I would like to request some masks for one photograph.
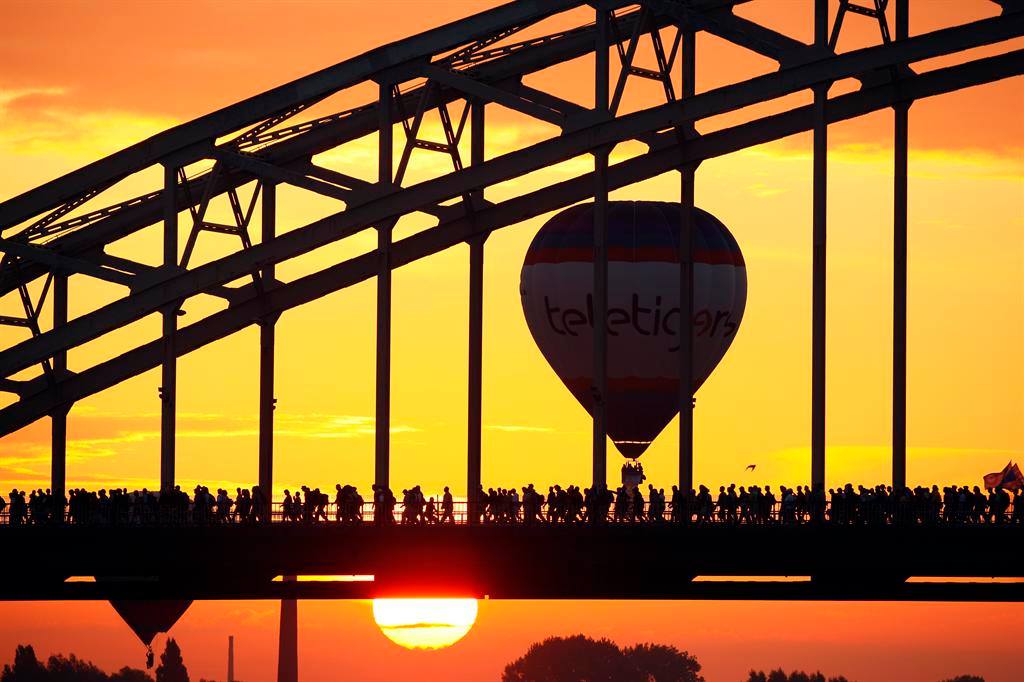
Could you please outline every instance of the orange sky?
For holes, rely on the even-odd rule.
[[[378,45],[498,3],[383,0],[377,3],[158,3],[6,2],[0,16],[0,198],[6,198],[173,125]],[[911,110],[910,154],[909,475],[911,482],[973,482],[1024,452],[1024,312],[1020,285],[1024,259],[1024,136],[1017,120],[1024,98],[1024,78],[917,103]],[[805,483],[809,464],[810,228],[810,136],[802,135],[704,163],[697,176],[696,202],[731,227],[746,257],[750,290],[745,319],[731,351],[697,396],[697,478],[711,483],[745,481],[743,467],[758,462],[757,481]],[[926,681],[969,668],[1002,680],[994,651],[1011,646],[1010,636],[984,628],[990,606],[762,605],[685,603],[632,605],[486,604],[478,628],[450,653],[393,655],[388,663],[463,670],[473,680],[547,634],[575,631],[672,642],[697,654],[718,679],[738,679],[746,666],[817,666],[863,680],[884,680],[885,658],[851,655],[831,633],[853,633],[874,653],[882,642],[899,641],[911,652],[901,679]],[[881,112],[830,128],[829,261],[829,483],[885,481],[888,477],[891,320],[891,113]],[[374,287],[370,281],[284,315],[278,329],[276,487],[349,481],[366,488],[372,475]],[[522,257],[544,217],[497,233],[488,241],[484,386],[484,479],[489,485],[585,480],[589,475],[589,424],[585,413],[551,373],[524,325],[517,289]],[[395,272],[393,480],[397,486],[464,487],[467,251],[461,247]],[[251,328],[179,361],[179,480],[185,485],[251,484],[256,474],[257,333]],[[69,418],[69,486],[154,485],[158,475],[159,373],[151,372],[76,405]],[[103,606],[0,606],[0,661],[10,658],[15,641],[47,642],[45,650],[73,650],[110,667],[135,654],[130,635]],[[359,670],[369,652],[394,652],[352,604],[317,604],[303,611],[303,638],[311,679],[331,679],[330,670]],[[252,656],[266,656],[275,622],[268,604],[209,604],[195,607],[180,625],[187,655],[203,656],[200,674],[221,676],[222,627],[215,612],[252,625]],[[0,486],[46,484],[50,424],[42,421],[0,441]],[[708,36],[698,39],[698,91],[769,71],[773,64]],[[912,1],[911,34],[996,14],[994,2]],[[489,108],[488,153],[491,157],[556,133],[552,128]],[[159,333],[158,319],[149,318],[70,353],[72,370],[114,355]],[[802,3],[759,0],[738,11],[808,41],[811,27]],[[337,209],[330,201],[282,187],[279,231],[293,229]],[[362,235],[280,266],[279,276],[287,280],[372,247],[372,235]],[[528,83],[587,104],[588,60],[528,78]],[[590,162],[583,157],[494,189],[489,196],[499,200],[583,172]],[[671,424],[643,459],[656,486],[673,483],[676,427]],[[369,179],[376,170],[370,137],[318,161]],[[71,282],[72,316],[119,297],[122,289],[76,277]],[[615,193],[617,198],[678,199],[678,178],[670,174]],[[114,251],[153,263],[158,256],[158,230],[125,239]],[[878,37],[868,20],[850,17],[840,50],[873,44]],[[964,621],[989,634],[986,640],[943,640],[942,655],[926,660],[923,652]],[[236,245],[207,234],[199,241],[196,264],[223,254]],[[148,190],[158,178],[150,172],[109,191],[114,199]],[[443,171],[436,159],[414,157],[411,180]],[[608,622],[633,618],[639,612],[652,628],[641,636]],[[626,108],[649,102],[652,90],[630,84]],[[186,304],[187,324],[215,309],[208,301]],[[321,645],[336,636],[353,641],[359,656]],[[247,680],[269,679],[269,663],[240,674]],[[61,627],[44,625],[64,608],[71,615]],[[20,331],[0,330],[5,347],[22,338]],[[42,624],[24,631],[15,626],[30,614]],[[94,623],[113,630],[110,639],[91,634]],[[339,109],[366,96],[357,95],[332,101]],[[13,311],[11,298],[0,301],[0,315]],[[711,631],[678,622],[717,623]],[[373,680],[397,678],[389,667]],[[618,158],[638,152],[622,144]]]

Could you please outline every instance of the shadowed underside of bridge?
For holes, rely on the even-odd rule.
[[[469,596],[505,599],[752,599],[981,600],[1018,601],[1024,599],[1024,567],[1009,548],[1019,544],[1021,529],[1007,526],[921,527],[736,526],[732,527],[660,525],[550,526],[336,526],[299,524],[243,527],[84,528],[56,527],[9,529],[3,536],[8,556],[26,557],[26,562],[5,562],[0,569],[0,599],[183,598],[187,599],[366,598],[393,596]],[[322,578],[317,581],[284,582],[275,578],[288,575]],[[83,582],[80,578],[96,576],[97,582]]]
[[[813,131],[812,484],[825,482],[825,263],[828,124],[885,109],[894,110],[893,484],[905,485],[906,342],[907,118],[911,102],[1024,73],[1024,51],[1009,49],[979,59],[968,51],[1024,36],[1024,3],[996,0],[993,17],[911,37],[909,12],[928,12],[929,3],[894,0],[894,30],[877,3],[843,1],[832,18],[826,0],[807,3],[815,41],[809,45],[733,13],[742,0],[520,0],[389,45],[201,117],[0,203],[0,296],[18,297],[26,315],[0,318],[0,323],[24,328],[27,337],[0,350],[0,388],[14,397],[0,412],[0,438],[48,416],[53,433],[52,488],[59,497],[65,489],[66,417],[74,403],[154,368],[161,368],[161,487],[175,485],[176,359],[254,324],[260,328],[259,485],[273,491],[274,330],[282,313],[364,280],[377,279],[375,482],[389,483],[391,271],[460,244],[470,244],[467,491],[479,487],[484,245],[490,232],[591,198],[595,199],[593,479],[606,481],[605,433],[607,272],[607,192],[674,170],[680,173],[680,302],[692,313],[693,178],[701,161],[805,131]],[[457,585],[475,594],[514,596],[687,596],[701,591],[684,576],[703,574],[690,540],[720,531],[645,530],[630,536],[611,529],[562,538],[559,531],[535,538],[527,531],[328,529],[312,531],[308,542],[286,540],[283,529],[255,529],[246,534],[266,547],[255,553],[216,530],[94,531],[34,528],[16,541],[49,553],[66,541],[72,549],[39,565],[67,567],[66,575],[97,575],[96,563],[142,545],[196,580],[154,586],[224,596],[251,588],[229,568],[207,576],[209,553],[277,575],[309,572],[319,556],[382,554],[358,566],[326,563],[325,570],[373,572],[373,591],[397,586],[396,571],[423,563],[407,546],[458,555],[478,568]],[[694,81],[698,33],[711,34],[777,62],[779,70],[698,93]],[[162,316],[162,336],[90,366],[67,368],[67,353],[152,314]],[[490,158],[485,154],[487,112],[498,106],[549,125],[551,137]],[[285,282],[274,267],[369,229],[377,232],[377,249]],[[528,85],[523,79],[582,57],[594,59],[593,103],[582,104]],[[486,190],[580,155],[593,157],[594,172],[498,201],[487,200]],[[692,351],[689,334],[681,334],[679,485],[693,486]],[[277,230],[277,186],[288,185],[338,202],[337,211],[310,224]],[[319,166],[313,157],[368,137],[377,142],[376,180],[360,179],[354,168]],[[123,286],[122,296],[68,320],[69,282],[86,276]],[[758,575],[748,556],[773,553],[768,538],[794,543],[799,532],[779,531],[755,537],[756,551],[722,538],[707,548],[734,561],[732,574]],[[112,253],[114,243],[147,228],[162,231],[161,266],[146,265]],[[98,199],[123,180],[151,168],[162,168],[163,185],[129,201],[103,206]],[[916,542],[933,557],[921,530],[907,546],[889,529],[878,551],[862,533],[854,558],[887,562]],[[878,24],[879,45],[839,53],[841,26],[854,20]],[[198,266],[189,261],[206,232],[237,236],[238,250]],[[621,104],[632,78],[658,82],[665,96],[626,114]],[[411,158],[439,154],[454,170],[414,183],[406,182]],[[337,97],[368,83],[377,89],[376,99],[332,114],[311,116]],[[179,326],[181,308],[200,295],[221,298],[223,309]],[[414,213],[430,216],[437,224],[397,241],[392,239],[397,221]],[[744,121],[701,135],[694,126],[721,114],[745,115]],[[20,594],[53,595],[50,589],[115,590],[112,584],[37,588],[29,580]],[[311,562],[309,566],[272,564],[274,543]],[[213,201],[228,201],[234,221],[218,224],[207,216]],[[644,150],[611,165],[610,150],[632,139]],[[921,72],[920,61],[959,55],[959,63]],[[329,588],[260,584],[251,594]],[[798,92],[812,92],[813,104],[791,107],[781,99]],[[816,579],[810,589],[839,593],[843,581]],[[830,85],[850,78],[860,87],[830,98]],[[258,206],[263,238],[254,244],[248,228]],[[550,556],[529,543],[554,539],[562,549]],[[443,140],[424,138],[427,119],[438,121]],[[39,327],[45,303],[52,305],[52,329]],[[751,108],[775,101],[779,113],[760,115]],[[764,575],[794,574],[782,559]],[[892,576],[924,574],[909,566],[887,569]],[[640,64],[641,47],[656,55],[652,64]],[[795,574],[829,576],[809,564]],[[806,558],[813,543],[787,554]],[[443,570],[425,574],[440,586]],[[550,573],[515,568],[552,566]]]

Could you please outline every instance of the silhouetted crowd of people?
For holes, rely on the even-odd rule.
[[[425,495],[419,485],[401,491],[401,502],[387,486],[372,485],[372,498],[367,502],[355,486],[336,484],[333,499],[318,488],[285,489],[281,504],[273,504],[259,487],[235,489],[234,494],[197,485],[191,496],[179,487],[160,492],[119,488],[95,492],[77,488],[64,495],[53,495],[50,490],[11,491],[7,500],[0,496],[0,521],[11,525],[70,524],[215,524],[280,522],[291,523],[364,523],[413,525],[450,524],[471,521],[482,524],[564,524],[593,522],[632,523],[759,524],[825,522],[846,525],[871,524],[1024,524],[1024,500],[1021,490],[983,489],[978,486],[917,487],[894,490],[891,486],[857,486],[812,490],[809,486],[779,487],[777,494],[770,486],[720,486],[715,496],[707,486],[685,492],[673,485],[669,494],[653,485],[624,485],[613,489],[552,485],[544,492],[531,484],[518,488],[479,488],[470,500],[457,503],[448,486],[438,497]]]
[[[83,489],[71,489],[66,495],[53,495],[49,489],[39,489],[29,492],[12,490],[9,496],[9,503],[0,496],[0,515],[11,525],[33,525],[60,522],[71,524],[148,524],[161,523],[200,524],[238,522],[262,522],[270,519],[270,504],[258,485],[248,489],[237,488],[234,498],[224,489],[218,489],[214,496],[206,486],[196,486],[191,497],[178,486],[172,489],[156,492],[145,489],[130,492],[125,488],[102,489],[97,492]]]

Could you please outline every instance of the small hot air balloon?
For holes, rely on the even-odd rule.
[[[110,604],[147,648],[147,668],[152,668],[153,656],[151,645],[156,634],[168,631],[180,618],[191,604],[191,600],[140,600],[136,601],[122,600],[111,600]]]
[[[607,432],[622,456],[638,458],[678,412],[680,310],[678,240],[682,206],[673,203],[615,201],[608,204],[608,363]],[[593,203],[569,207],[549,220],[536,235],[528,251],[521,274],[521,297],[527,324],[541,352],[566,386],[588,411],[592,408],[593,334]],[[694,392],[700,387],[723,357],[739,327],[746,301],[746,270],[736,239],[718,219],[703,210],[694,209],[695,241],[693,341],[694,345]]]

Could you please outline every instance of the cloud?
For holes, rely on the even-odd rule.
[[[773,186],[766,183],[759,182],[748,185],[748,190],[757,197],[772,197],[786,192],[787,190],[777,186]]]
[[[550,433],[555,432],[554,428],[549,427],[525,425],[486,425],[485,429],[502,432],[517,433],[525,432],[532,433]]]
[[[28,106],[42,98],[61,96],[67,94],[67,88],[52,86],[44,87],[0,90],[0,115],[6,115],[11,108],[16,110]]]
[[[113,457],[130,445],[151,445],[155,448],[161,433],[156,426],[160,414],[155,412],[135,413],[104,412],[84,409],[81,414],[72,413],[74,432],[81,434],[68,440],[68,461],[79,462]],[[325,439],[369,438],[375,435],[375,419],[369,416],[310,413],[294,415],[278,415],[275,420],[275,434],[278,438]],[[38,428],[25,430],[6,439],[6,450],[0,457],[0,480],[34,480],[44,477],[49,467],[51,449],[49,429]],[[176,438],[216,440],[254,437],[258,436],[258,423],[254,417],[213,413],[178,413]],[[420,432],[419,428],[404,424],[394,424],[389,431],[393,436]]]
[[[60,86],[40,86],[28,88],[0,90],[0,154],[17,155],[55,155],[72,158],[84,162],[106,155],[147,138],[178,123],[176,119],[166,116],[141,113],[118,109],[82,109],[70,100],[71,90]]]
[[[300,415],[282,416],[275,420],[275,434],[279,436],[290,436],[304,438],[330,439],[368,437],[376,434],[375,418],[366,416],[321,414],[312,413]],[[408,425],[392,425],[388,431],[392,434],[418,433],[421,429]]]

